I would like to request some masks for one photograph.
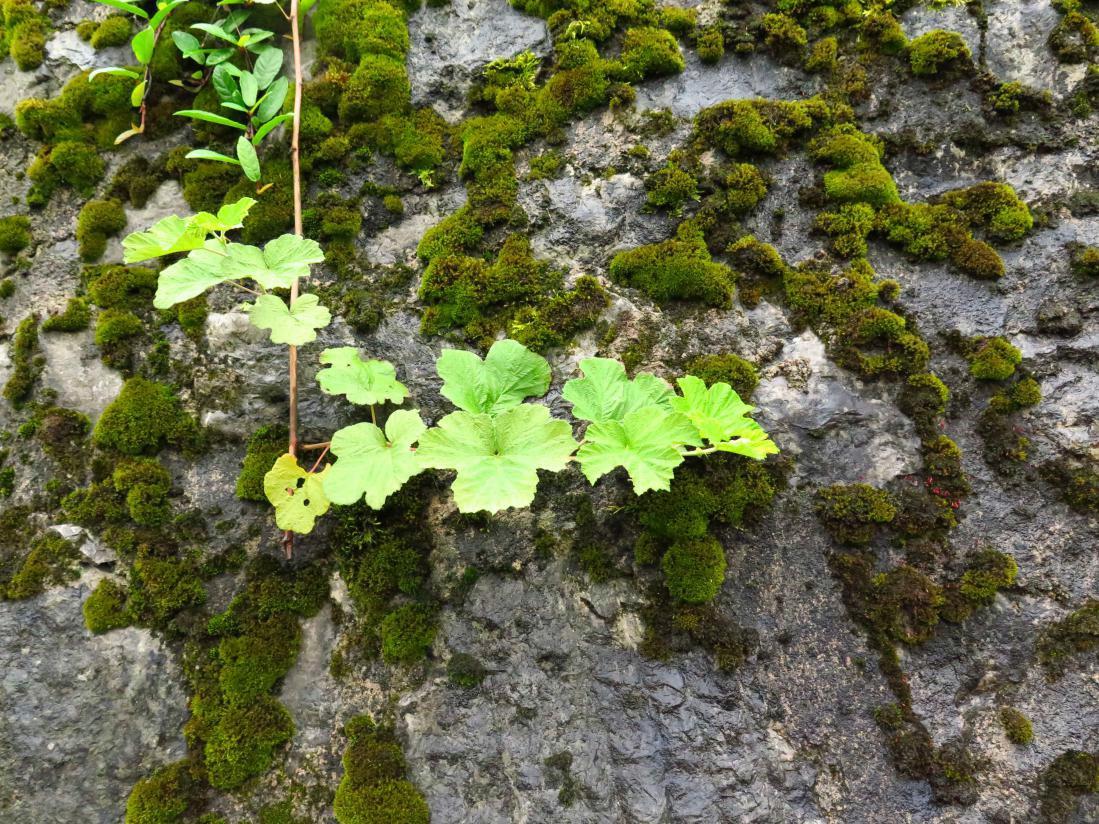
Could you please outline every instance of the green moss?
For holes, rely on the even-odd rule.
[[[523,307],[517,311],[508,328],[509,336],[535,351],[543,352],[553,347],[565,345],[577,333],[593,326],[611,300],[598,280],[591,276],[581,276],[570,290],[559,291],[532,307]]]
[[[953,502],[969,493],[970,486],[961,465],[962,452],[954,441],[948,437],[940,434],[924,440],[921,446],[924,472],[929,476],[931,492]]]
[[[189,338],[196,341],[201,340],[205,330],[205,326],[208,315],[208,306],[205,294],[176,305],[176,316],[181,328]]]
[[[1022,238],[1033,226],[1033,218],[1026,204],[1018,198],[1011,186],[1002,183],[985,182],[967,188],[948,192],[941,196],[941,202],[961,212],[972,226],[984,228],[990,238],[1000,241],[1013,241]]]
[[[108,237],[119,233],[126,226],[126,216],[122,205],[116,200],[92,200],[87,202],[81,210],[77,221],[76,236],[79,246],[80,257],[85,261],[91,262],[99,259],[105,251]]]
[[[1094,277],[1099,276],[1099,246],[1084,246],[1075,250],[1072,255],[1071,262],[1072,271],[1078,275]]]
[[[703,380],[709,385],[719,382],[728,383],[742,399],[748,400],[757,386],[759,379],[757,371],[753,364],[732,353],[710,354],[698,356],[687,364],[686,372]]]
[[[971,52],[962,37],[955,32],[940,30],[933,30],[913,39],[909,44],[909,58],[912,74],[919,76],[934,76],[946,72],[958,71],[971,65]]]
[[[244,634],[222,639],[218,646],[218,656],[220,664],[219,682],[223,698],[230,705],[243,706],[263,697],[292,666],[298,654],[300,632],[295,618],[284,612],[262,621],[253,621]]]
[[[17,327],[11,343],[10,354],[12,365],[12,372],[3,390],[3,395],[15,408],[19,408],[30,398],[35,384],[44,366],[44,360],[40,354],[38,326],[38,317],[32,314],[24,319]]]
[[[334,813],[339,824],[392,824],[397,821],[406,824],[429,824],[430,812],[424,799],[415,786],[406,780],[386,781],[363,787],[354,787],[345,775],[337,789],[334,806]]]
[[[181,555],[177,554],[162,556],[148,546],[141,546],[131,567],[129,609],[136,623],[143,626],[162,627],[180,611],[205,604],[206,593],[199,575],[197,558],[191,554]]]
[[[205,743],[204,756],[210,784],[217,789],[234,789],[250,778],[263,774],[271,765],[276,749],[290,740],[294,731],[294,724],[287,710],[271,697],[263,695],[246,704],[227,708]]]
[[[479,223],[474,219],[468,206],[464,206],[425,232],[417,247],[417,254],[425,263],[444,255],[451,256],[473,252],[480,245],[483,235],[483,230]]]
[[[798,59],[808,43],[808,37],[806,31],[790,16],[783,14],[766,14],[761,18],[760,27],[764,36],[764,47],[773,54],[781,59],[785,58]]]
[[[861,202],[877,207],[899,202],[900,198],[892,177],[886,169],[878,163],[853,164],[850,168],[827,171],[824,176],[824,185],[826,193],[831,199],[843,202]]]
[[[378,120],[385,115],[406,111],[410,106],[410,86],[403,60],[384,54],[366,54],[351,77],[339,103],[339,118],[345,123],[365,122]]]
[[[14,255],[28,247],[32,240],[30,219],[25,215],[10,215],[0,219],[0,251],[8,255]]]
[[[817,73],[829,73],[836,69],[839,46],[836,37],[824,37],[815,42],[804,64],[806,71]]]
[[[696,46],[699,58],[704,64],[711,65],[718,64],[724,55],[725,43],[720,26],[712,25],[700,29],[697,36]]]
[[[559,176],[565,165],[565,158],[559,151],[549,150],[530,159],[530,170],[527,176],[527,180],[537,180],[552,179]]]
[[[101,634],[113,629],[129,626],[132,620],[126,605],[127,593],[125,588],[113,580],[103,578],[82,605],[82,611],[87,629],[94,634]]]
[[[30,549],[23,561],[8,583],[4,592],[6,598],[14,600],[29,598],[46,590],[49,586],[66,583],[78,577],[76,563],[81,556],[77,548],[71,543],[52,530],[36,538],[30,545]]]
[[[898,404],[901,410],[916,422],[922,432],[931,432],[935,430],[935,421],[945,414],[950,395],[948,387],[934,373],[918,373],[909,375],[898,399]]]
[[[974,604],[986,604],[991,603],[997,592],[1014,584],[1018,569],[1016,562],[1012,557],[995,550],[983,550],[969,563],[960,581],[960,594]]]
[[[1022,360],[1022,353],[1003,337],[992,337],[978,340],[967,354],[970,366],[970,373],[975,379],[1002,381],[1011,377]]]
[[[196,422],[183,409],[174,393],[169,387],[136,376],[126,381],[119,395],[104,411],[97,423],[93,433],[93,439],[97,446],[130,455],[150,454],[168,444],[191,449],[198,445],[201,435]]]
[[[1046,627],[1040,636],[1037,647],[1039,659],[1053,677],[1058,677],[1066,671],[1069,662],[1074,655],[1089,652],[1099,648],[1099,601],[1091,600],[1061,620]]]
[[[724,550],[719,541],[709,536],[696,539],[677,541],[664,554],[661,564],[665,577],[665,584],[672,597],[688,603],[702,603],[710,601],[716,596],[724,581],[726,562]]]
[[[356,62],[367,54],[382,54],[403,60],[409,46],[409,37],[404,11],[397,6],[381,0],[338,0],[318,9],[314,21],[317,39],[322,52]]]
[[[1017,745],[1022,746],[1030,744],[1033,740],[1034,736],[1032,724],[1025,714],[1013,707],[1002,707],[999,713],[999,718],[1008,740]]]
[[[6,0],[2,5],[3,29],[0,33],[0,45],[12,58],[18,68],[23,72],[38,68],[45,59],[45,45],[50,32],[49,18],[38,12],[32,0]]]
[[[882,54],[889,55],[897,55],[904,51],[908,44],[908,39],[896,17],[890,12],[886,10],[870,10],[863,21],[860,33],[867,46]]]
[[[411,664],[424,657],[429,653],[435,637],[437,620],[434,609],[425,604],[407,604],[397,608],[384,617],[380,623],[378,629],[381,640],[381,653],[384,660],[391,664]]]
[[[902,565],[888,572],[876,575],[872,580],[871,606],[868,613],[869,620],[891,639],[908,644],[919,644],[930,638],[939,620],[939,609],[945,602],[941,587],[917,569],[907,565]]]
[[[132,29],[129,18],[123,15],[112,15],[101,22],[90,37],[90,42],[94,49],[102,49],[126,45],[129,41]]]
[[[93,192],[95,186],[103,179],[105,166],[96,147],[83,143],[72,141],[63,141],[54,146],[49,155],[49,166],[63,182],[69,185],[82,195],[87,196]]]
[[[288,441],[288,433],[285,427],[281,425],[263,425],[253,433],[249,440],[241,471],[236,483],[236,496],[243,500],[266,502],[266,496],[263,489],[263,477],[271,468],[277,458],[286,452]]]
[[[842,205],[837,212],[820,212],[816,218],[815,227],[833,237],[833,248],[838,255],[846,258],[865,257],[867,253],[867,238],[874,228],[876,214],[873,207],[865,203],[851,203]]]
[[[746,163],[732,163],[720,172],[721,192],[714,201],[719,210],[725,213],[735,215],[743,215],[754,209],[767,193],[767,184],[763,176],[754,165]]]
[[[176,824],[181,821],[190,806],[194,788],[186,762],[179,762],[159,769],[148,777],[140,780],[135,785],[126,802],[125,824]]]
[[[700,232],[687,230],[678,234],[676,238],[618,253],[610,263],[609,275],[615,282],[638,289],[658,303],[677,301],[697,301],[713,306],[729,307],[733,296],[733,275],[729,267],[713,260]]]
[[[818,491],[817,514],[834,540],[840,543],[855,546],[867,545],[871,542],[877,526],[892,522],[898,512],[889,493],[866,484],[837,484]]]
[[[856,128],[848,124],[836,127],[827,131],[810,144],[810,153],[814,159],[842,169],[861,164],[880,164],[883,156],[883,145],[880,138],[861,132]]]
[[[1042,474],[1059,490],[1062,497],[1073,509],[1083,513],[1099,513],[1099,472],[1091,462],[1080,463],[1068,458],[1059,458],[1046,462],[1042,467]]]
[[[679,214],[686,203],[699,200],[698,182],[694,176],[673,163],[669,164],[646,178],[645,186],[648,191],[647,205],[652,208],[667,208],[674,214]]]
[[[1066,13],[1050,34],[1048,42],[1059,62],[1066,63],[1082,63],[1095,60],[1099,53],[1099,27],[1085,14],[1077,9]]]
[[[1099,756],[1076,750],[1067,750],[1052,761],[1041,774],[1041,813],[1045,821],[1051,824],[1067,824],[1079,802],[1078,796],[1099,792]]]
[[[454,653],[447,663],[447,675],[450,682],[456,686],[464,688],[472,688],[478,686],[487,675],[487,671],[478,659],[466,653]]]
[[[157,273],[153,270],[144,267],[109,265],[85,267],[84,275],[89,298],[102,309],[127,309],[132,311],[144,309],[150,303],[157,284]]]
[[[668,30],[652,27],[629,28],[624,35],[621,54],[614,72],[616,78],[632,82],[675,74],[683,71],[685,63],[674,36]]]
[[[95,341],[96,345],[106,349],[114,346],[121,342],[140,335],[143,330],[143,323],[137,316],[127,310],[109,309],[100,313],[97,319],[95,334]]]

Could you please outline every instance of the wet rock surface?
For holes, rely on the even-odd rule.
[[[435,824],[527,822],[967,822],[1040,821],[1041,773],[1066,749],[1099,752],[1099,663],[1091,651],[1055,682],[1035,658],[1042,632],[1099,592],[1096,517],[1073,510],[1033,470],[1005,476],[986,463],[977,421],[992,391],[973,382],[951,336],[1003,335],[1018,347],[1044,398],[1017,420],[1031,441],[1030,468],[1070,451],[1094,456],[1099,435],[1099,281],[1070,271],[1068,245],[1099,243],[1099,216],[1069,210],[1070,195],[1096,186],[1098,120],[987,122],[975,84],[929,82],[898,73],[873,86],[859,125],[892,141],[886,162],[904,198],[917,203],[982,180],[1008,181],[1043,217],[1026,239],[1000,249],[1007,273],[995,283],[965,277],[944,262],[915,262],[876,239],[868,255],[877,275],[900,283],[899,306],[932,347],[932,368],[956,391],[942,428],[961,446],[972,490],[952,539],[955,567],[990,546],[1016,559],[1018,581],[962,624],[941,626],[923,646],[897,646],[915,712],[936,746],[963,738],[981,763],[972,805],[941,804],[927,784],[896,772],[873,712],[897,699],[827,564],[832,545],[814,513],[816,488],[837,483],[921,483],[920,439],[898,405],[896,383],[864,380],[835,363],[823,339],[769,295],[753,307],[660,307],[607,276],[613,252],[670,238],[679,218],[646,210],[645,177],[688,137],[690,117],[728,98],[803,99],[822,90],[823,81],[760,53],[703,65],[691,49],[681,74],[637,85],[636,112],[668,108],[678,119],[668,134],[638,137],[638,115],[599,110],[563,129],[555,143],[516,150],[519,175],[545,150],[565,155],[558,176],[520,180],[518,200],[535,254],[577,275],[599,276],[611,295],[603,324],[548,355],[556,378],[546,403],[563,412],[560,387],[584,357],[644,343],[641,368],[672,374],[699,352],[734,352],[756,363],[762,376],[751,402],[792,465],[774,505],[749,526],[717,530],[729,570],[715,608],[758,640],[739,668],[723,672],[701,648],[658,661],[641,653],[646,589],[630,576],[592,584],[570,550],[576,510],[560,504],[483,520],[458,518],[446,490],[429,488],[427,529],[432,587],[448,596],[429,660],[404,670],[354,658],[342,673],[332,663],[356,634],[356,618],[346,584],[333,572],[329,603],[303,623],[298,659],[274,692],[296,722],[294,737],[269,775],[209,805],[235,822],[253,820],[266,801],[295,792],[306,821],[332,822],[330,797],[342,774],[343,724],[362,712],[393,718],[412,778],[427,798]],[[0,820],[120,822],[134,781],[187,754],[181,732],[188,706],[179,642],[132,626],[94,637],[84,627],[80,606],[101,576],[125,570],[101,544],[81,539],[84,577],[24,601],[0,601]],[[206,554],[237,548],[279,556],[279,537],[265,505],[237,500],[234,488],[249,434],[286,416],[286,353],[249,325],[235,294],[216,296],[198,342],[165,325],[184,404],[208,430],[210,450],[196,459],[169,453],[173,507],[206,523]],[[441,396],[433,362],[443,347],[465,344],[420,336],[415,247],[425,231],[466,202],[454,174],[434,189],[409,184],[402,217],[366,229],[353,241],[374,265],[411,265],[416,275],[369,332],[338,321],[322,333],[322,345],[350,345],[395,363],[425,419],[434,422],[452,408]],[[543,57],[552,51],[547,25],[499,0],[458,0],[410,16],[412,99],[457,122],[470,111],[466,95],[486,62],[530,50]],[[1045,42],[1060,15],[1040,0],[987,2],[987,30],[964,8],[912,8],[900,20],[909,37],[942,27],[960,32],[983,69],[1065,98],[1084,74],[1055,61]],[[73,225],[82,199],[65,190],[32,217],[34,240],[2,312],[5,333],[31,312],[56,313],[83,286]],[[820,170],[799,150],[765,163],[771,190],[743,226],[795,264],[818,256],[827,241],[814,231],[810,193]],[[43,386],[54,403],[97,418],[122,387],[123,373],[102,363],[90,332],[42,334]],[[33,74],[0,63],[0,111],[29,95],[48,95],[78,68],[123,58],[92,52],[68,30],[51,39],[47,64]],[[340,400],[309,390],[299,410],[311,439],[359,418],[361,412]],[[629,499],[622,477],[604,480],[595,491],[572,469],[551,486],[555,497],[592,496],[597,513],[617,512]],[[0,145],[0,196],[23,197],[34,145],[16,134]],[[141,210],[127,206],[128,232],[184,208],[178,183],[169,180]],[[39,448],[25,439],[29,468],[20,468],[12,505],[36,502],[49,478]],[[997,715],[1008,702],[1032,719],[1036,740],[1026,748],[1008,743]],[[452,684],[445,667],[455,653],[474,655],[488,672],[477,688]],[[206,579],[208,613],[226,609],[241,580],[232,571]],[[633,533],[609,538],[619,572],[631,568]],[[298,544],[301,560],[326,552],[324,529]],[[1097,821],[1099,802],[1091,796],[1075,809],[1073,821]],[[313,387],[318,347],[303,358],[300,380]],[[14,433],[26,418],[3,402],[0,421]],[[11,341],[0,344],[0,380],[11,375]],[[398,174],[384,159],[375,168],[388,185]],[[902,550],[881,544],[879,560],[897,561]],[[644,163],[628,154],[638,141],[652,151]],[[120,260],[120,241],[111,239],[104,261]],[[546,533],[562,539],[551,551],[537,546]],[[481,572],[464,590],[458,582],[470,567]],[[145,151],[135,142],[109,161]],[[975,130],[996,145],[974,146]],[[620,337],[603,344],[612,323]]]

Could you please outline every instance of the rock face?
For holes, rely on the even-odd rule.
[[[928,564],[938,584],[956,580],[982,549],[997,549],[1018,563],[1018,577],[963,621],[939,624],[923,644],[892,643],[894,672],[829,564],[836,549],[815,512],[819,487],[861,483],[891,489],[928,486],[918,426],[902,410],[902,381],[864,377],[836,363],[837,341],[792,310],[775,281],[748,302],[752,272],[738,270],[740,296],[728,306],[656,303],[608,275],[614,253],[667,240],[698,206],[689,196],[681,214],[647,207],[649,176],[691,140],[693,117],[728,98],[799,100],[834,90],[838,79],[770,53],[759,30],[737,29],[747,16],[774,10],[705,0],[673,3],[726,26],[726,54],[706,66],[684,38],[685,70],[636,84],[634,104],[600,108],[515,151],[517,204],[492,237],[525,232],[535,255],[561,268],[567,285],[594,274],[609,292],[601,320],[548,353],[555,380],[545,402],[560,417],[569,410],[560,387],[589,355],[632,357],[635,368],[671,376],[700,354],[736,353],[759,367],[754,413],[788,458],[774,504],[739,526],[713,525],[729,566],[713,610],[750,641],[740,666],[724,669],[699,645],[658,658],[646,654],[646,611],[666,597],[659,565],[646,570],[634,554],[639,528],[624,474],[591,485],[574,469],[543,481],[535,508],[483,518],[459,516],[442,479],[425,483],[420,548],[439,624],[426,661],[388,666],[368,648],[371,617],[357,607],[331,521],[297,544],[295,565],[321,564],[332,591],[318,613],[303,620],[295,662],[270,691],[294,719],[295,734],[266,773],[234,791],[205,793],[201,811],[254,822],[269,804],[287,801],[302,820],[331,824],[348,720],[365,713],[390,722],[435,824],[637,824],[1099,821],[1099,795],[1081,794],[1063,820],[1043,809],[1044,772],[1067,749],[1099,754],[1099,660],[1085,641],[1062,676],[1054,680],[1036,653],[1050,627],[1099,594],[1096,511],[1076,509],[1038,467],[1063,456],[1099,460],[1099,278],[1073,271],[1072,249],[1099,245],[1099,115],[1072,111],[1077,98],[1099,105],[1087,65],[1059,63],[1046,43],[1063,16],[1044,0],[994,0],[941,10],[916,5],[899,18],[908,37],[948,28],[964,37],[977,68],[954,77],[916,78],[898,58],[855,99],[858,127],[887,141],[885,163],[905,201],[918,204],[988,179],[1010,183],[1038,219],[1026,237],[997,247],[1006,273],[994,282],[967,277],[946,261],[915,261],[873,236],[866,256],[878,278],[897,281],[900,295],[888,304],[930,345],[930,365],[953,392],[939,427],[960,446],[970,486],[947,552]],[[249,435],[287,417],[286,354],[239,309],[241,293],[214,292],[199,333],[185,334],[173,315],[158,316],[133,369],[104,364],[92,330],[41,333],[35,403],[19,408],[0,400],[3,458],[16,479],[3,513],[29,511],[27,531],[0,530],[0,573],[27,555],[33,538],[49,531],[78,541],[80,577],[24,600],[0,600],[0,822],[121,822],[132,785],[158,768],[187,757],[183,638],[229,607],[247,577],[221,554],[283,557],[268,506],[236,497],[236,483]],[[131,626],[92,636],[80,607],[102,577],[130,581],[135,545],[115,552],[116,533],[71,524],[59,500],[74,489],[109,476],[92,462],[85,478],[66,475],[43,451],[40,411],[58,405],[98,420],[133,370],[172,384],[209,439],[201,455],[168,449],[159,456],[172,477],[170,530],[184,553],[195,552],[207,602],[157,631]],[[425,232],[469,202],[456,156],[428,186],[379,155],[312,184],[310,199],[332,188],[365,216],[351,244],[375,268],[337,274],[336,255],[314,271],[327,300],[344,299],[348,283],[386,302],[375,323],[353,324],[348,310],[302,351],[300,412],[307,443],[370,414],[314,388],[321,346],[351,346],[394,363],[424,419],[433,424],[454,407],[441,394],[434,362],[443,348],[470,346],[464,338],[422,335],[418,244]],[[548,23],[501,0],[454,0],[410,13],[407,66],[413,105],[434,107],[451,125],[485,112],[468,99],[487,62],[532,51],[549,71],[554,47]],[[0,381],[15,373],[14,329],[25,316],[56,313],[88,287],[73,229],[84,198],[66,187],[31,216],[34,244],[2,263],[16,290],[3,300]],[[789,265],[818,262],[843,268],[814,224],[823,202],[822,169],[802,146],[760,162],[769,188],[754,211],[725,221],[717,261],[742,233],[772,245]],[[1041,403],[1015,413],[1007,430],[1027,439],[1028,460],[1004,472],[989,459],[981,418],[996,387],[972,380],[961,340],[1002,335],[1021,351],[1023,370],[1041,385]],[[895,671],[936,753],[962,742],[973,761],[967,804],[939,798],[929,780],[900,772],[875,714],[900,700]],[[73,0],[34,73],[0,62],[0,111],[10,113],[22,97],[53,95],[78,69],[127,61],[125,50],[94,51],[72,28],[93,6]],[[0,197],[22,204],[38,144],[14,132],[0,144]],[[187,209],[179,182],[170,178],[139,208],[127,206],[127,232]],[[592,576],[581,559],[578,501],[591,501],[611,573]],[[1012,117],[992,114],[985,96],[1009,80],[1051,95]],[[875,572],[916,561],[919,534],[898,542],[877,538],[870,549]],[[110,175],[135,155],[154,160],[188,135],[132,141],[106,157]],[[1010,705],[1034,723],[1032,744],[1011,744],[999,719]],[[478,659],[486,675],[476,687],[455,683],[447,668],[460,653]],[[103,263],[120,262],[122,233],[109,240]],[[383,195],[401,193],[401,214],[382,213]],[[555,174],[536,174],[539,158],[561,154]],[[152,359],[158,345],[170,352],[159,372]],[[423,593],[398,587],[399,604]],[[380,551],[367,541],[350,554]]]

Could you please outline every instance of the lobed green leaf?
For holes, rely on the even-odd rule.
[[[326,513],[331,505],[323,489],[324,480],[331,467],[326,467],[321,473],[308,473],[300,467],[293,455],[285,454],[278,458],[273,466],[265,475],[263,484],[266,497],[275,509],[277,526],[281,529],[304,534],[312,531],[316,518]]]
[[[320,370],[316,377],[323,392],[332,395],[343,395],[354,404],[371,405],[387,402],[401,403],[408,395],[408,389],[397,380],[394,366],[387,361],[373,360],[363,360],[355,347],[339,347],[324,350],[320,356],[320,362],[330,368]]]
[[[306,294],[299,296],[289,308],[280,297],[269,294],[265,294],[257,297],[254,303],[244,306],[250,318],[251,323],[259,329],[270,330],[272,343],[300,346],[315,340],[317,329],[327,326],[331,319],[331,312],[325,307],[320,305],[318,296],[314,294]]]
[[[372,423],[359,423],[339,430],[332,436],[331,451],[338,459],[324,479],[324,490],[330,501],[337,504],[350,505],[363,498],[371,508],[380,509],[390,495],[397,491],[411,478],[424,469],[412,447],[427,429],[418,412],[399,409],[389,416],[384,431]]]
[[[506,339],[494,342],[483,362],[476,354],[461,350],[444,350],[437,363],[437,372],[444,382],[441,393],[461,409],[473,413],[496,414],[518,406],[525,398],[544,395],[548,389],[551,377],[550,367],[545,359],[513,340]]]

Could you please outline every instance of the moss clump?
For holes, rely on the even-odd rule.
[[[179,762],[162,768],[136,783],[127,800],[126,807],[125,824],[175,824],[182,821],[192,802],[194,787],[186,762]]]
[[[425,232],[417,247],[417,255],[427,263],[443,255],[451,256],[470,253],[476,250],[480,244],[483,236],[483,229],[473,217],[469,206],[464,206]]]
[[[708,385],[719,382],[728,383],[744,401],[749,399],[759,382],[758,372],[753,364],[732,353],[700,355],[689,362],[686,368],[686,372],[703,380]]]
[[[1074,273],[1084,276],[1096,277],[1099,276],[1099,246],[1085,246],[1077,249],[1073,252],[1071,260],[1071,267]]]
[[[877,207],[896,202],[900,200],[893,178],[885,168],[876,162],[867,164],[856,164],[848,168],[832,170],[825,173],[824,182],[826,194],[834,200],[842,202],[861,202]]]
[[[165,628],[176,614],[182,611],[205,603],[206,595],[199,572],[198,559],[194,553],[181,554],[169,549],[159,550],[143,544],[138,550],[130,571],[129,609],[136,623],[142,626]]]
[[[90,37],[90,42],[93,48],[100,49],[115,47],[126,45],[129,41],[132,29],[129,18],[123,15],[112,15],[101,22]]]
[[[995,550],[983,550],[969,563],[961,578],[959,590],[962,596],[975,605],[990,604],[998,591],[1014,584],[1018,570],[1015,560],[1010,556]]]
[[[726,563],[724,550],[720,542],[710,536],[676,542],[665,552],[661,564],[665,577],[665,584],[672,597],[688,603],[704,603],[714,599],[724,582]]]
[[[909,42],[909,58],[912,74],[919,76],[933,76],[948,72],[959,71],[971,65],[972,55],[963,38],[955,32],[940,30],[933,30]]]
[[[36,382],[44,366],[44,360],[39,353],[38,318],[32,314],[20,322],[13,337],[10,350],[10,356],[12,363],[12,372],[3,390],[4,397],[16,408],[20,408],[30,397]]]
[[[133,311],[141,310],[150,303],[157,284],[157,273],[147,267],[104,265],[86,267],[84,273],[88,294],[91,300],[102,309],[123,309]]]
[[[28,247],[32,241],[30,219],[25,215],[10,215],[0,219],[0,252],[10,255],[14,255]]]
[[[847,485],[837,484],[818,491],[817,514],[834,540],[840,543],[855,546],[863,546],[871,542],[877,526],[892,522],[897,513],[894,503],[888,492],[865,484],[855,484]]]
[[[685,68],[685,63],[674,36],[668,30],[652,27],[638,27],[627,30],[624,36],[620,58],[613,70],[615,78],[631,82],[680,73]]]
[[[162,183],[166,174],[165,164],[160,162],[151,162],[145,157],[135,156],[123,163],[112,179],[107,191],[108,197],[124,202],[128,202],[136,208],[143,208]]]
[[[0,52],[10,54],[17,67],[23,72],[38,68],[45,58],[46,41],[50,33],[49,19],[37,10],[32,0],[5,0],[1,6],[3,27],[0,31]]]
[[[167,386],[136,376],[126,381],[118,397],[108,406],[99,419],[93,433],[93,439],[97,446],[130,455],[152,454],[167,444],[179,447],[194,448],[198,446],[201,436],[197,423],[183,409],[173,391]]]
[[[429,654],[435,638],[437,621],[434,608],[424,604],[407,604],[399,607],[385,616],[380,623],[378,629],[381,641],[381,653],[384,660],[392,664],[411,664]]]
[[[354,62],[369,54],[383,54],[403,60],[409,46],[409,38],[405,14],[398,3],[390,3],[383,0],[339,0],[317,10],[315,22],[317,39],[322,52]]]
[[[1063,498],[1073,509],[1086,514],[1099,513],[1099,472],[1091,462],[1081,463],[1068,458],[1060,458],[1046,462],[1042,467],[1042,475],[1059,490]]]
[[[1033,728],[1031,722],[1027,716],[1014,707],[1004,707],[1000,709],[999,718],[1008,740],[1019,746],[1024,746],[1031,743],[1034,737]]]
[[[82,605],[82,611],[87,629],[94,634],[101,634],[113,629],[129,626],[132,620],[127,608],[127,593],[125,588],[113,580],[103,578]]]
[[[92,200],[85,204],[78,217],[76,233],[81,258],[88,262],[99,260],[106,248],[107,238],[120,232],[126,226],[126,215],[121,203],[116,200]]]
[[[1042,397],[1040,384],[1033,377],[1024,377],[999,392],[990,399],[990,409],[999,414],[1003,415],[1034,406],[1041,402]]]
[[[988,380],[1001,381],[1009,379],[1022,360],[1022,353],[1003,337],[992,337],[976,340],[967,353],[970,366],[970,375],[979,380]]]
[[[456,653],[447,661],[447,673],[449,681],[456,686],[464,688],[470,688],[478,686],[487,675],[487,671],[482,663],[472,655],[465,653]]]
[[[930,638],[939,620],[939,609],[945,602],[942,588],[920,571],[908,565],[903,565],[887,572],[876,575],[872,580],[871,604],[868,614],[869,620],[891,639],[908,644],[919,644]]]
[[[1045,629],[1038,642],[1038,658],[1053,677],[1058,677],[1066,671],[1068,662],[1074,654],[1085,653],[1099,648],[1099,600],[1090,600],[1080,608]]]
[[[898,405],[902,412],[912,418],[921,432],[928,434],[935,431],[935,421],[945,414],[950,395],[949,389],[934,373],[915,373],[908,377],[898,399]]]
[[[104,163],[95,146],[75,141],[62,141],[54,146],[46,155],[41,155],[28,170],[28,175],[45,200],[60,183],[66,183],[83,196],[90,196],[104,175]]]
[[[523,307],[517,311],[508,328],[509,336],[535,351],[542,352],[553,347],[565,345],[576,333],[593,326],[610,302],[610,298],[598,280],[591,276],[581,276],[571,289],[559,291],[532,307]]]
[[[280,424],[262,426],[253,433],[249,440],[240,475],[237,480],[235,489],[237,497],[243,500],[257,501],[262,502],[267,500],[263,488],[263,478],[280,456],[286,452],[288,441],[288,431]]]
[[[699,58],[704,64],[715,65],[721,60],[725,52],[725,42],[720,26],[712,25],[700,29],[697,36],[696,45]]]
[[[868,251],[867,238],[874,228],[876,213],[870,205],[863,203],[850,203],[842,205],[837,212],[822,212],[816,217],[815,227],[833,238],[833,248],[838,255],[845,258],[864,257]]]
[[[789,144],[794,138],[804,136],[814,128],[834,122],[844,116],[844,112],[818,98],[795,102],[772,100],[735,100],[723,102],[702,111],[695,119],[695,138],[722,150],[732,158],[754,155],[772,155]]]
[[[806,31],[790,16],[783,14],[766,14],[761,18],[760,27],[764,36],[764,47],[779,59],[789,59],[795,62],[799,62],[802,54],[808,43],[808,37]]]
[[[97,319],[95,334],[95,341],[96,345],[106,350],[112,349],[122,342],[140,335],[144,328],[141,319],[128,310],[108,309],[100,313]]]
[[[336,792],[333,811],[339,824],[428,824],[430,813],[421,793],[406,778],[407,768],[402,752],[390,729],[379,729],[368,717],[360,716],[350,721],[345,728],[350,742],[343,756],[344,773]]]
[[[208,306],[205,294],[176,305],[176,316],[181,328],[188,338],[197,342],[201,339],[205,331],[205,326],[208,315]]]
[[[35,434],[44,452],[63,468],[74,470],[81,468],[84,442],[91,427],[89,419],[79,411],[58,407],[50,407],[41,412],[39,425]]]
[[[648,191],[647,204],[650,208],[667,208],[674,214],[679,214],[686,203],[699,200],[698,182],[694,175],[675,164],[671,163],[646,178],[645,185]]]
[[[266,771],[272,762],[275,750],[293,737],[294,724],[287,710],[270,696],[262,695],[242,706],[230,706],[223,713],[219,722],[205,742],[204,757],[211,786],[220,789],[233,789],[248,779]]]
[[[78,577],[75,566],[80,557],[79,549],[55,532],[48,532],[36,538],[31,544],[29,551],[18,569],[7,584],[4,594],[6,598],[14,600],[29,598],[44,591],[51,585],[65,583]]]
[[[367,54],[362,59],[351,77],[339,103],[339,118],[345,123],[376,121],[387,115],[406,111],[410,106],[410,86],[403,59],[398,59],[386,54]]]
[[[1033,226],[1033,218],[1026,204],[1018,198],[1011,186],[1002,183],[985,182],[970,187],[945,193],[941,198],[941,202],[961,212],[971,225],[984,228],[990,238],[1000,241],[1013,241],[1022,238]]]
[[[716,197],[708,201],[723,213],[734,215],[743,215],[754,209],[767,193],[767,184],[763,176],[754,165],[746,163],[733,163],[721,170],[719,177],[722,190]]]
[[[1041,812],[1045,821],[1051,824],[1063,824],[1070,819],[1079,802],[1078,796],[1099,792],[1099,756],[1076,750],[1068,750],[1057,757],[1041,774]]]
[[[618,253],[610,263],[609,275],[615,282],[638,289],[658,303],[677,301],[697,301],[713,306],[727,307],[731,305],[733,294],[733,274],[727,265],[713,261],[702,234],[683,225],[676,238]]]
[[[1048,42],[1059,62],[1066,63],[1081,63],[1094,60],[1099,53],[1099,27],[1086,15],[1078,9],[1069,10],[1050,34]]]
[[[942,434],[932,437],[926,438],[920,446],[923,459],[924,471],[929,477],[931,493],[952,502],[969,493],[970,489],[969,483],[961,465],[962,454],[960,449],[954,441]]]

